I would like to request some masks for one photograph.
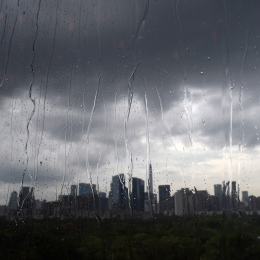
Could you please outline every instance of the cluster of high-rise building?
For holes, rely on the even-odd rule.
[[[74,184],[70,186],[70,193],[66,195],[60,195],[58,200],[54,201],[39,201],[34,198],[33,188],[27,187],[22,187],[20,193],[13,191],[10,196],[9,202],[6,208],[6,214],[10,217],[15,216],[19,211],[23,216],[46,217],[72,217],[70,216],[81,217],[92,216],[98,212],[102,216],[112,217],[119,214],[130,214],[134,216],[151,216],[155,214],[172,215],[182,216],[184,215],[207,214],[211,212],[234,211],[239,211],[256,212],[260,211],[260,197],[248,196],[248,191],[242,191],[242,201],[239,197],[239,191],[235,181],[214,185],[214,195],[210,195],[206,190],[202,190],[183,188],[171,195],[170,185],[158,185],[158,194],[154,192],[152,167],[150,163],[147,184],[145,186],[145,181],[139,178],[133,177],[127,188],[125,175],[121,173],[112,177],[109,193],[97,191],[96,185],[91,183],[84,183]],[[1,205],[0,207],[0,216],[1,214]]]

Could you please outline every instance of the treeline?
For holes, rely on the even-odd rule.
[[[94,219],[75,219],[63,220],[57,219],[31,220],[12,222],[1,220],[0,225],[0,259],[202,259],[260,259],[260,216],[228,216],[224,214],[222,216],[208,217],[209,216],[185,217],[156,218],[147,220],[127,219],[102,220],[98,217]]]

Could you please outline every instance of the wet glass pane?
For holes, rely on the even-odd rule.
[[[259,136],[260,82],[259,74],[260,4],[257,0],[172,0],[158,1],[154,0],[132,1],[115,0],[107,1],[57,0],[53,1],[33,0],[1,0],[0,5],[0,197],[0,212],[2,229],[0,247],[5,256],[17,258],[20,251],[22,258],[54,257],[108,259],[125,257],[132,259],[158,259],[163,252],[173,259],[215,259],[241,257],[244,249],[243,259],[257,259],[259,252],[260,221],[257,216],[260,211],[259,174]],[[51,241],[47,252],[38,244],[46,245]],[[189,243],[191,255],[184,250]],[[158,247],[151,247],[158,237]],[[18,249],[13,250],[15,242]]]

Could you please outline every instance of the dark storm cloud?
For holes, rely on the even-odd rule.
[[[127,81],[132,72],[137,61],[141,61],[140,72],[146,79],[149,86],[156,84],[165,90],[178,88],[183,80],[181,75],[184,66],[188,75],[188,81],[203,87],[203,78],[207,83],[220,82],[223,75],[223,62],[225,54],[225,18],[224,5],[216,1],[197,1],[192,3],[188,1],[167,1],[162,2],[150,1],[147,17],[143,24],[140,23],[144,10],[144,4],[138,2],[135,6],[118,1],[110,2],[101,2],[99,6],[93,6],[87,2],[63,1],[49,3],[41,2],[38,19],[38,32],[35,44],[35,58],[34,62],[35,80],[35,85],[42,80],[48,89],[47,94],[51,95],[55,93],[68,95],[69,89],[69,82],[72,81],[77,96],[84,91],[83,85],[89,78],[97,78],[101,74],[106,82],[106,91],[114,93],[117,83],[122,84],[122,81],[127,89]],[[13,88],[23,88],[28,89],[31,79],[31,62],[33,54],[32,46],[36,36],[36,15],[38,6],[36,2],[32,4],[22,4],[18,7],[13,3],[14,12],[8,13],[7,27],[3,39],[2,50],[10,48],[10,56],[1,51],[4,62],[2,73],[3,78],[5,66],[9,57],[6,76],[11,75],[9,81],[12,83],[5,82],[1,90],[2,94],[11,92]],[[228,11],[230,23],[230,40],[232,59],[235,59],[234,69],[241,69],[236,63],[237,59],[242,59],[248,26],[250,26],[250,41],[257,41],[256,37],[259,33],[257,26],[252,26],[258,22],[258,2],[243,1],[231,1]],[[14,25],[14,17],[18,9],[18,16],[13,38],[11,32]],[[138,82],[135,91],[142,96],[142,82]],[[166,94],[163,98],[166,108],[169,102]],[[94,93],[93,85],[86,90]],[[249,24],[249,14],[252,18]],[[201,77],[201,71],[205,76]]]

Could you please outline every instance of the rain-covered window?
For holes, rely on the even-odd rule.
[[[259,168],[260,72],[259,58],[260,24],[260,2],[256,0],[141,0],[95,0],[0,0],[0,216],[1,220],[0,249],[6,257],[38,258],[101,259],[159,259],[166,255],[172,259],[232,259],[237,256],[243,259],[255,259],[259,258],[260,218]]]

